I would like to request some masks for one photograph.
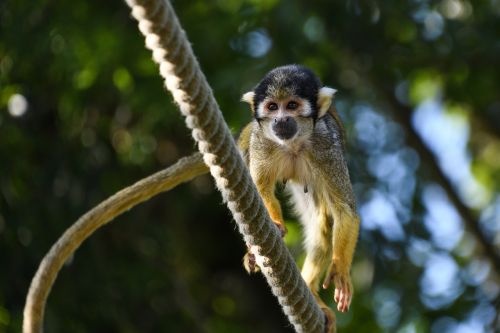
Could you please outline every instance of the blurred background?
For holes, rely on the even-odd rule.
[[[270,68],[289,63],[301,63],[313,69],[327,85],[338,88],[337,106],[348,132],[348,158],[362,222],[360,237],[352,271],[356,293],[349,313],[338,315],[339,332],[456,333],[500,332],[500,0],[415,0],[393,1],[369,0],[325,1],[230,0],[208,1],[195,0],[172,2],[227,121],[235,134],[251,118],[248,108],[238,101]],[[183,120],[166,90],[125,2],[92,0],[54,1],[3,0],[0,7],[0,332],[20,332],[25,295],[40,261],[64,230],[86,211],[120,189],[171,164],[196,149]],[[240,263],[246,248],[210,177],[204,176],[141,204],[92,236],[64,267],[49,298],[46,316],[46,332],[293,332],[261,275],[247,276]],[[302,260],[300,229],[294,217],[287,213],[289,234],[285,240],[300,264]],[[332,303],[331,289],[322,297]]]

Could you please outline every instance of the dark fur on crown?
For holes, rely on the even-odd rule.
[[[316,120],[318,113],[317,96],[319,90],[322,86],[321,82],[315,74],[309,69],[300,65],[292,64],[278,67],[268,72],[255,88],[253,104],[256,107],[267,97],[277,98],[278,99],[290,96],[296,96],[309,101],[313,112],[311,116]]]

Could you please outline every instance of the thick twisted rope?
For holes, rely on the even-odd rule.
[[[293,259],[281,239],[280,233],[270,220],[269,216],[242,160],[216,101],[194,55],[185,33],[182,29],[169,0],[127,0],[133,15],[139,21],[139,28],[145,37],[147,47],[152,50],[154,60],[159,64],[160,72],[186,120],[187,125],[191,130],[205,161],[238,225],[240,231],[256,256],[263,273],[287,316],[297,332],[324,332],[324,315],[302,278]]]

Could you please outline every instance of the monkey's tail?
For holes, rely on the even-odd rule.
[[[100,227],[109,222],[117,216],[144,201],[160,193],[174,188],[178,185],[208,172],[210,168],[204,163],[201,153],[195,153],[190,156],[182,158],[175,164],[142,180],[122,190],[105,200],[82,216],[69,228],[65,232],[53,246],[42,261],[31,283],[24,310],[23,332],[42,332],[45,304],[52,286],[62,266],[83,242]]]

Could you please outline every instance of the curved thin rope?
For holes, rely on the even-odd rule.
[[[210,171],[246,242],[252,249],[266,279],[288,318],[298,332],[324,332],[324,315],[302,278],[293,259],[281,239],[280,233],[271,221],[267,212],[245,166],[204,75],[201,71],[187,38],[169,1],[165,0],[126,0],[139,24],[139,28],[145,37],[146,45],[153,53],[154,60],[158,63],[167,88],[172,94],[186,120],[206,164],[210,167]]]
[[[197,153],[181,159],[177,163],[166,169],[156,173],[120,191],[101,203],[81,217],[66,231],[52,247],[42,261],[31,283],[24,310],[23,327],[23,333],[43,333],[43,322],[46,300],[59,271],[70,255],[98,228],[109,222],[117,216],[141,202],[145,201],[161,192],[167,191],[208,171],[207,167],[203,162],[201,154]]]

